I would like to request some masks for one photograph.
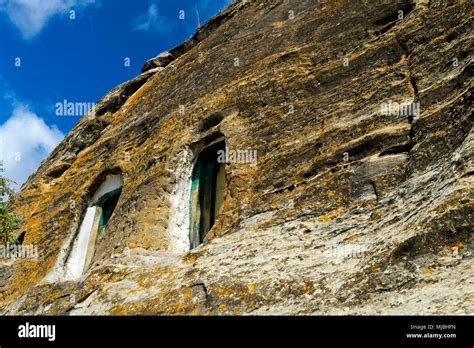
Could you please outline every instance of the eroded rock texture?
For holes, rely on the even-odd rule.
[[[472,130],[472,6],[469,1],[437,0],[421,1],[278,0],[234,2],[185,43],[145,65],[143,75],[112,90],[91,114],[85,116],[22,187],[17,208],[26,216],[24,243],[40,245],[40,259],[19,261],[0,272],[4,314],[383,314],[473,314],[473,204],[472,199],[474,134]],[[227,166],[227,185],[222,211],[203,245],[187,251],[186,185],[198,147],[219,134],[224,135],[229,148],[258,150],[257,166],[235,163]],[[104,175],[115,170],[123,173],[124,187],[118,205],[104,233],[98,238],[93,264],[80,281],[61,281],[60,273],[93,189]],[[420,114],[382,114],[381,104],[388,101],[419,104]]]

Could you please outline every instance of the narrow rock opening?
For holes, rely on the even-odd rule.
[[[97,116],[101,116],[108,112],[113,113],[117,112],[135,92],[139,90],[154,74],[148,73],[144,74],[140,75],[134,79],[124,83],[113,90],[97,104],[95,115]]]
[[[410,3],[402,8],[397,10],[389,15],[378,20],[373,24],[381,29],[378,30],[378,35],[381,35],[387,32],[395,26],[402,18],[406,18],[407,15],[414,10],[415,4]]]
[[[216,113],[207,118],[202,121],[200,129],[201,132],[204,132],[220,124],[222,121],[224,117],[221,113]]]
[[[410,4],[406,4],[403,8],[398,9],[394,12],[378,20],[374,23],[377,26],[383,26],[391,24],[394,25],[400,18],[400,14],[402,14],[405,19],[407,15],[414,10],[415,6],[415,4],[409,3]]]
[[[26,231],[24,231],[20,233],[17,239],[17,241],[19,245],[23,245],[26,233]]]
[[[379,157],[381,157],[389,155],[393,155],[402,153],[406,153],[410,152],[413,147],[413,144],[411,143],[406,143],[408,144],[403,144],[390,147],[379,154]]]

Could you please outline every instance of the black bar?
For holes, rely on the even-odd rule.
[[[122,317],[118,316],[20,317],[16,316],[0,318],[0,348],[19,346],[36,346],[97,345],[130,345],[134,347],[159,344],[160,346],[173,345],[217,345],[282,344],[291,346],[307,344],[322,346],[347,345],[388,345],[397,346],[401,345],[426,346],[473,347],[473,316],[369,316],[281,317],[277,316],[241,317],[191,317],[177,316],[171,317],[155,316]],[[33,325],[55,325],[55,340],[50,342],[47,338],[19,338],[19,327],[26,324]],[[456,335],[456,337],[439,337],[408,338],[406,334],[437,335]]]

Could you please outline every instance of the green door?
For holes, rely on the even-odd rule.
[[[190,207],[190,244],[192,249],[200,245],[214,224],[219,209],[222,204],[225,184],[225,164],[217,162],[218,154],[218,150],[225,150],[225,142],[220,142],[202,151],[198,157],[193,171],[191,184]]]

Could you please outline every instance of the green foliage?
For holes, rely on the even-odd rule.
[[[15,235],[15,232],[19,227],[22,221],[20,217],[13,211],[12,207],[15,199],[14,192],[10,185],[13,182],[2,175],[4,171],[3,165],[0,161],[0,243],[5,245],[8,243],[13,244],[17,244],[17,239]]]

